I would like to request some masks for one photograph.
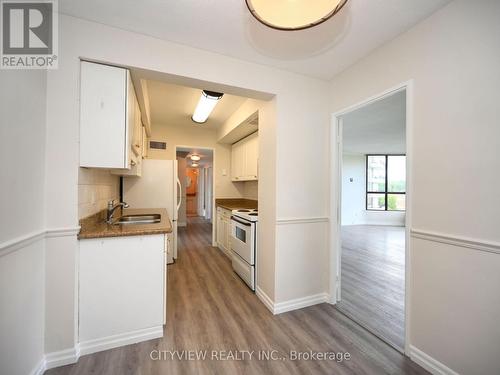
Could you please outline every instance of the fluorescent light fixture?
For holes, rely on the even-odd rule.
[[[198,161],[202,158],[198,155],[191,155],[190,158],[192,161]]]
[[[282,30],[301,30],[316,26],[334,16],[346,4],[348,0],[316,0],[312,1],[308,0],[245,0],[248,8],[251,13],[258,21],[271,28]]]
[[[214,91],[203,90],[200,98],[194,112],[192,116],[192,120],[197,123],[203,123],[207,121],[207,119],[213,110],[216,105],[218,101],[223,95],[223,93],[213,92]]]

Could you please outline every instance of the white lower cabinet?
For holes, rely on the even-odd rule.
[[[79,269],[79,341],[82,355],[145,340],[163,336],[164,313],[165,309],[166,267],[165,234],[87,239],[80,240]]]
[[[218,206],[217,211],[217,244],[220,249],[229,256],[231,252],[230,240],[231,234],[231,211]]]

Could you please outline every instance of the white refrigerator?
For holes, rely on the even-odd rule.
[[[164,160],[142,159],[142,176],[138,178],[131,177],[127,178],[123,178],[123,200],[129,204],[130,208],[166,208],[172,225],[172,233],[168,237],[169,243],[167,249],[167,263],[172,263],[177,257],[177,228],[178,210],[180,206],[182,197],[181,186],[178,176],[177,160]]]

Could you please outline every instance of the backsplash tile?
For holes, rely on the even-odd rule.
[[[78,190],[79,220],[99,212],[107,207],[107,202],[112,199],[119,200],[119,176],[111,174],[108,170],[104,170],[87,168],[79,168],[79,183]]]

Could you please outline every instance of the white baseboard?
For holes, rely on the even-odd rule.
[[[127,333],[115,335],[97,339],[80,342],[79,347],[81,355],[85,355],[118,347],[132,344],[157,338],[163,337],[163,326],[157,326],[130,332]]]
[[[440,362],[430,356],[417,348],[411,345],[410,346],[410,357],[414,362],[418,364],[431,373],[435,375],[459,375],[459,374]]]
[[[259,299],[266,307],[270,312],[274,314],[274,303],[266,293],[258,286],[257,286],[255,291],[256,295]]]
[[[43,375],[46,370],[47,370],[46,365],[45,358],[42,358],[39,362],[32,370],[29,374],[30,375]]]
[[[259,287],[257,285],[256,290],[256,295],[261,301],[274,315],[286,312],[303,308],[322,303],[329,302],[330,298],[328,293],[321,293],[314,295],[286,301],[282,302],[276,303]]]
[[[80,355],[78,347],[75,348],[49,353],[45,355],[45,369],[49,369],[66,365],[76,363],[78,360]]]
[[[318,304],[322,303],[329,302],[329,293],[320,293],[318,294],[309,296],[295,299],[277,303],[274,304],[274,314],[278,314],[307,307]]]
[[[132,344],[157,338],[163,337],[163,326],[157,326],[155,327],[139,330],[123,334],[115,335],[99,339],[82,342],[74,348],[46,354],[40,362],[32,371],[29,375],[42,375],[46,370],[66,365],[75,363],[79,360],[80,356]]]

